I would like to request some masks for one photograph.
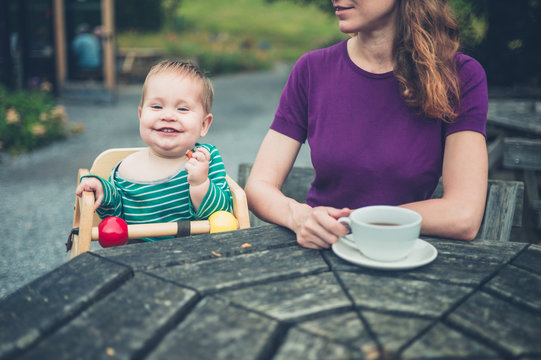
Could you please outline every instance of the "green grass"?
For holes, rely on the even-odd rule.
[[[205,70],[215,73],[264,68],[270,66],[277,61],[293,61],[307,51],[333,44],[346,37],[337,29],[337,21],[335,17],[312,6],[302,6],[280,1],[267,3],[262,0],[199,0],[195,1],[182,1],[180,6],[172,17],[172,25],[155,34],[123,33],[118,36],[119,46],[129,48],[149,48],[158,49],[169,55],[176,55],[196,58]]]

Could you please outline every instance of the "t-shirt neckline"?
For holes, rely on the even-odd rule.
[[[369,72],[361,68],[353,62],[349,55],[347,48],[347,43],[349,39],[345,39],[341,44],[342,48],[342,53],[345,60],[352,70],[363,76],[376,79],[385,79],[393,76],[394,74],[392,70],[391,71],[379,74]]]

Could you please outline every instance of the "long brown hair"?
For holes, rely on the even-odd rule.
[[[396,65],[394,72],[399,83],[402,95],[407,104],[423,115],[430,118],[439,118],[446,122],[451,122],[457,118],[460,95],[460,83],[457,72],[454,56],[459,47],[459,36],[457,24],[445,0],[399,0],[399,21],[394,49],[394,53]]]

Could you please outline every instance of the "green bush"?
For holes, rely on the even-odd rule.
[[[227,36],[223,39],[216,35],[208,32],[201,32],[190,42],[178,41],[178,37],[174,35],[164,36],[169,39],[163,48],[166,53],[171,56],[179,56],[191,58],[197,61],[200,67],[211,76],[219,74],[230,73],[242,71],[258,70],[270,68],[273,62],[268,51],[263,42],[256,42],[253,38],[245,37],[240,39]]]
[[[53,97],[47,90],[37,90],[9,92],[4,88],[0,86],[0,151],[7,152],[14,154],[27,152],[61,138],[67,136],[67,115],[64,107],[56,105]]]

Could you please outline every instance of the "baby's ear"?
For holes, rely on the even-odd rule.
[[[142,109],[140,105],[138,108],[138,117],[139,121],[141,117],[141,113]]]
[[[202,121],[202,125],[201,130],[200,137],[204,137],[208,133],[208,129],[209,130],[213,120],[213,115],[210,113],[206,115]]]

